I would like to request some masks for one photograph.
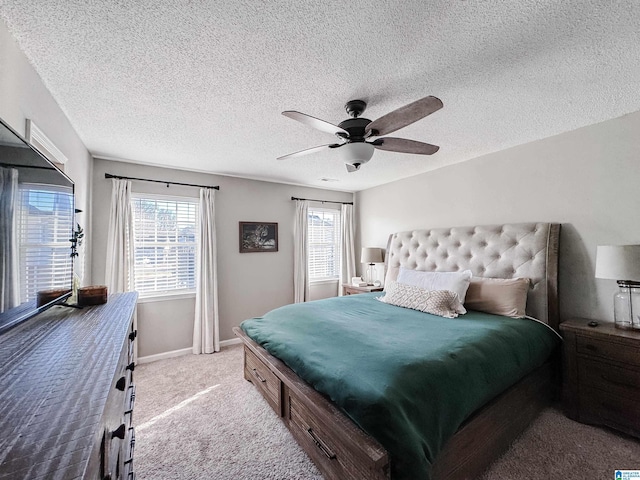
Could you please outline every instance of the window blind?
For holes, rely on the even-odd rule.
[[[310,281],[315,281],[339,278],[340,272],[340,212],[337,210],[327,209],[309,208],[308,215],[308,272]]]
[[[196,238],[198,211],[197,200],[133,195],[132,204],[134,229],[135,288],[141,296],[150,296],[159,294],[195,292],[196,256]]]
[[[73,264],[69,240],[73,233],[73,193],[68,188],[37,184],[23,183],[19,187],[18,227],[20,247],[20,282],[21,302],[36,300],[38,291],[59,288],[70,288]]]

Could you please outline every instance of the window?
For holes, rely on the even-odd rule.
[[[330,209],[312,208],[310,207],[308,211],[308,264],[309,280],[312,282],[332,279],[336,279],[340,277],[340,211]]]
[[[69,188],[27,183],[22,183],[19,187],[18,230],[20,249],[20,303],[36,300],[38,291],[59,288],[70,288],[72,271],[71,245],[69,241],[73,231],[73,191]]]
[[[157,295],[195,292],[195,270],[197,217],[198,204],[196,199],[184,199],[161,196],[141,195],[133,194],[132,199],[132,206],[134,222],[134,236],[135,288],[141,296],[152,296]]]

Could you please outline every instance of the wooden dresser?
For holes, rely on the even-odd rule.
[[[565,341],[563,355],[564,370],[563,391],[563,401],[566,414],[573,419],[585,423],[605,425],[640,438],[640,331],[624,330],[615,328],[613,323],[594,321],[589,319],[575,318],[559,324]]]
[[[132,419],[135,391],[133,381],[135,338],[134,323],[137,293],[112,294],[106,304],[82,309],[56,306],[22,323],[0,336],[0,479],[69,479],[133,480],[133,454],[135,439]]]

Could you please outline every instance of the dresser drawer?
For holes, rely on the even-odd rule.
[[[602,423],[611,427],[633,435],[637,436],[640,431],[640,400],[616,396],[600,390],[585,388],[580,392],[580,401],[581,415],[588,423]]]
[[[327,480],[370,479],[384,479],[389,478],[388,463],[385,457],[382,462],[378,456],[372,458],[367,455],[367,449],[352,441],[347,434],[328,428],[319,416],[314,415],[312,411],[299,399],[287,389],[287,402],[288,410],[285,415],[291,433],[306,452],[319,467]]]
[[[640,366],[640,356],[638,347],[624,344],[606,341],[599,339],[577,336],[576,341],[577,353],[592,356],[596,356],[610,360],[632,365]]]
[[[255,385],[269,404],[278,415],[282,417],[282,385],[280,379],[252,352],[245,347],[244,377]]]
[[[578,369],[579,375],[579,382],[581,387],[594,388],[604,391],[616,396],[620,396],[634,399],[640,399],[640,370],[624,368],[606,364],[598,361],[587,359],[583,359],[580,364]]]

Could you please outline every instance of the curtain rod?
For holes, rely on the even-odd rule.
[[[207,186],[203,185],[182,183],[170,181],[165,181],[149,179],[121,176],[113,175],[105,172],[105,178],[110,178],[131,180],[140,181],[159,183],[166,184],[167,186],[172,185],[176,185],[193,187],[197,187],[211,189],[219,190],[221,188],[218,186]]]
[[[324,203],[333,203],[342,204],[353,205],[353,202],[349,202],[331,201],[321,200],[309,199],[294,197],[292,195],[291,200],[297,200],[310,201]]]

